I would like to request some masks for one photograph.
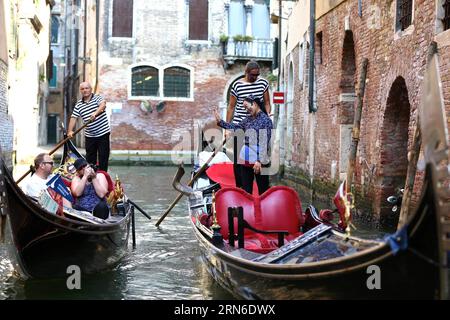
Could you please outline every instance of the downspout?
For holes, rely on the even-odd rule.
[[[87,47],[86,49],[87,43],[87,23],[88,17],[87,0],[85,0],[84,3],[85,16],[84,23],[84,36],[83,43],[84,41],[83,48],[83,82],[87,81],[86,80],[86,59]]]
[[[308,95],[309,113],[318,111],[314,103],[314,87],[315,81],[314,77],[315,59],[315,9],[316,5],[315,4],[315,0],[310,0],[310,46],[309,53],[310,57],[309,62],[309,90]]]
[[[278,17],[278,43],[277,52],[278,58],[277,56],[278,68],[277,87],[277,91],[281,91],[281,65],[282,61],[281,54],[281,46],[282,28],[281,21],[282,21],[281,17],[282,11],[282,0],[278,0],[278,7],[279,5],[278,12],[279,10]],[[279,118],[279,111],[280,107],[275,107],[275,103],[273,106],[274,110],[274,126],[275,130],[278,126]]]
[[[98,61],[99,55],[99,21],[100,17],[99,6],[99,0],[96,0],[96,61],[95,66],[96,72],[96,76],[94,88],[94,93],[97,93],[98,84],[99,74],[99,65]]]
[[[67,33],[68,25],[66,19],[63,19],[66,21],[64,25],[64,38],[63,51],[64,53],[63,57],[64,61],[63,74],[63,115],[64,119],[63,120],[65,130],[67,130],[67,126],[68,110],[69,106],[68,99],[67,80],[66,74],[67,68],[68,68],[66,64],[67,62]],[[64,10],[65,18],[67,18],[68,14],[68,4],[66,1]]]

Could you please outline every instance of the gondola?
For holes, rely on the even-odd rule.
[[[349,234],[351,199],[342,184],[334,199],[340,218],[339,224],[333,223],[331,210],[318,212],[312,204],[303,211],[300,200],[293,189],[286,187],[273,187],[260,196],[250,195],[217,179],[217,174],[205,173],[193,182],[192,187],[179,182],[184,170],[180,167],[173,181],[174,188],[189,197],[188,208],[191,225],[199,245],[205,266],[216,282],[239,299],[433,299],[448,298],[448,268],[450,211],[448,191],[442,181],[449,180],[448,163],[448,139],[442,105],[439,94],[425,92],[427,108],[422,108],[421,121],[422,143],[427,164],[421,199],[416,211],[409,218],[406,224],[395,233],[378,239],[365,239]],[[224,164],[212,164],[208,170],[223,171]],[[428,81],[437,83],[436,69],[433,76],[427,76]],[[431,69],[437,67],[431,63]]]
[[[127,200],[127,195],[122,195],[115,205],[116,210],[106,221],[80,211],[68,208],[64,210],[64,215],[58,215],[46,209],[38,202],[25,195],[16,183],[0,156],[0,186],[2,197],[0,201],[3,211],[7,216],[9,227],[5,229],[9,235],[9,246],[12,250],[13,263],[22,277],[27,278],[49,278],[66,277],[78,267],[82,274],[90,274],[113,267],[123,258],[127,251],[130,229],[130,224],[134,208]],[[67,173],[71,171],[76,158],[83,157],[69,139],[64,145],[64,151],[58,171]]]

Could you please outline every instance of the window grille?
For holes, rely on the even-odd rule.
[[[190,91],[190,70],[180,67],[171,67],[164,70],[164,97],[183,97],[188,98],[191,96]]]
[[[132,68],[132,96],[159,96],[159,82],[158,69],[150,66],[140,66]]]
[[[412,16],[413,0],[398,0],[398,14],[397,12],[398,22],[399,26],[402,31],[406,29],[409,25],[411,25],[412,20]]]

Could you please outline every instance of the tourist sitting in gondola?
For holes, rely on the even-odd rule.
[[[35,157],[34,162],[34,168],[35,172],[32,176],[28,178],[22,188],[25,194],[36,200],[38,200],[44,191],[47,190],[49,191],[51,197],[59,204],[61,208],[60,213],[62,212],[62,206],[71,208],[72,206],[71,202],[57,193],[48,188],[48,182],[55,176],[52,174],[53,170],[54,162],[50,155],[46,153],[40,153]]]
[[[72,194],[75,198],[74,208],[78,210],[89,211],[95,216],[102,219],[107,219],[109,216],[109,208],[106,199],[108,192],[108,184],[106,176],[88,164],[84,158],[78,158],[74,163],[76,171],[71,183],[71,190]]]
[[[262,194],[269,189],[269,176],[262,173],[262,168],[270,165],[269,152],[270,148],[271,132],[273,125],[271,119],[267,114],[262,101],[250,95],[244,99],[243,105],[250,115],[238,124],[232,123],[228,123],[222,120],[216,107],[214,113],[216,119],[217,125],[225,129],[231,129],[236,131],[240,129],[244,131],[245,137],[244,144],[239,153],[239,163],[237,173],[241,175],[243,189],[251,195],[253,192],[253,181],[256,179],[259,194]]]

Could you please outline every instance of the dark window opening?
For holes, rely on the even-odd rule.
[[[190,70],[180,67],[171,67],[164,70],[164,97],[181,97],[190,98]]]
[[[148,66],[139,66],[132,69],[132,96],[159,96],[159,82],[158,69]]]
[[[397,29],[404,31],[412,22],[412,18],[413,0],[398,0],[397,3]]]
[[[443,2],[444,14],[443,22],[444,26],[444,31],[450,29],[450,0],[445,0],[444,4]]]
[[[51,20],[51,43],[58,43],[59,37],[59,25],[60,27],[59,17],[56,15],[52,15]]]
[[[208,40],[208,0],[189,0],[189,40]]]
[[[113,37],[132,37],[133,17],[133,0],[114,0],[113,5],[113,11],[112,34]]]
[[[323,34],[324,33],[320,32],[316,34],[317,44],[317,53],[316,51],[317,57],[316,56],[318,63],[318,64],[322,64],[323,60]]]

